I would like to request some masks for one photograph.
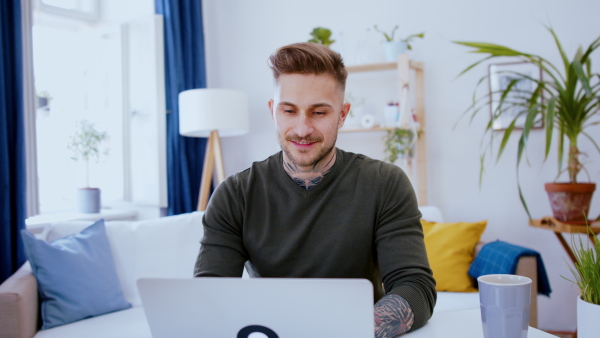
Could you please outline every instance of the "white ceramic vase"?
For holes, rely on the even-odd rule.
[[[385,57],[387,62],[394,62],[398,60],[398,54],[402,54],[407,52],[407,43],[403,41],[388,41],[390,42],[385,42]]]
[[[96,188],[79,188],[77,194],[78,212],[83,213],[99,213],[101,208],[101,193],[100,189]]]
[[[593,304],[585,301],[578,297],[577,302],[577,334],[578,338],[594,338],[598,337],[598,321],[600,318],[600,305]]]
[[[362,107],[353,107],[351,112],[352,114],[347,116],[343,127],[345,129],[353,129],[360,128],[361,126],[361,121],[363,113]]]

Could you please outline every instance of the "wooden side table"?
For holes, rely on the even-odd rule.
[[[594,237],[600,233],[600,221],[593,221],[589,223],[589,226],[578,224],[573,224],[562,222],[553,217],[548,216],[540,219],[530,220],[529,225],[533,227],[540,228],[553,231],[561,244],[574,264],[576,260],[575,257],[570,247],[564,238],[562,233],[567,233],[572,234],[576,233],[587,234],[593,244],[594,242]]]

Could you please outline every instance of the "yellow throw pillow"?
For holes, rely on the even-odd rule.
[[[433,272],[433,276],[436,280],[436,290],[441,291],[464,292],[475,292],[478,290],[473,287],[471,278],[468,275],[468,271],[471,264],[474,259],[474,250],[487,224],[487,220],[474,223],[461,222],[457,223],[437,223],[421,220],[425,237],[425,243],[430,265]]]

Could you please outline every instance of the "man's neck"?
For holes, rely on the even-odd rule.
[[[300,167],[291,162],[284,154],[283,159],[283,167],[286,172],[298,185],[308,190],[317,185],[322,179],[325,176],[329,173],[335,162],[337,155],[335,149],[333,151],[313,166],[309,167]]]

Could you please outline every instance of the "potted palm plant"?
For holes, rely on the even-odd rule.
[[[577,178],[583,167],[578,142],[582,136],[588,138],[600,154],[600,148],[594,137],[586,132],[586,128],[600,123],[594,119],[600,115],[600,74],[592,72],[591,57],[600,45],[600,36],[585,48],[579,47],[572,59],[568,59],[559,39],[553,29],[548,28],[561,58],[561,64],[555,65],[542,56],[523,52],[497,44],[474,42],[454,42],[474,49],[470,52],[486,55],[485,57],[466,68],[461,75],[485,61],[509,57],[523,63],[538,66],[542,73],[541,77],[515,72],[511,76],[512,80],[505,87],[497,92],[488,91],[485,95],[479,97],[475,95],[472,103],[465,113],[473,117],[490,105],[493,96],[498,97],[496,106],[491,115],[484,137],[495,138],[493,122],[505,117],[510,110],[514,117],[509,125],[501,133],[502,138],[496,155],[499,160],[511,136],[517,129],[517,121],[524,121],[518,144],[517,161],[517,170],[521,162],[532,128],[542,121],[545,132],[545,147],[544,154],[547,159],[554,137],[557,132],[558,170],[557,180],[564,171],[568,172],[568,182],[546,184],[554,216],[561,221],[576,222],[584,222],[584,215],[588,214],[592,194],[595,189],[595,183],[580,183]],[[527,80],[533,83],[532,90],[524,90],[516,84],[523,80]],[[520,201],[531,218],[520,184],[518,183]],[[489,74],[481,78],[476,87],[475,92],[489,78]],[[488,147],[483,151],[481,173],[483,170],[483,157],[494,148]],[[565,156],[567,164],[564,168]],[[518,113],[514,114],[516,108]]]
[[[578,286],[580,290],[581,294],[577,301],[577,320],[578,336],[583,338],[588,337],[594,337],[598,335],[597,324],[597,319],[600,318],[600,240],[590,232],[590,237],[593,241],[593,247],[585,246],[580,238],[577,244],[572,238],[572,245],[575,258],[574,267],[569,266],[575,280],[574,281],[564,277]]]
[[[108,134],[97,130],[92,122],[84,120],[77,122],[78,128],[75,133],[71,136],[70,141],[67,147],[74,155],[70,158],[75,161],[83,160],[85,164],[86,180],[86,187],[78,189],[78,211],[84,213],[96,213],[100,212],[101,204],[101,192],[99,188],[90,187],[89,178],[89,164],[90,160],[94,159],[98,161],[101,155],[108,151],[100,152],[100,145],[108,139]]]

